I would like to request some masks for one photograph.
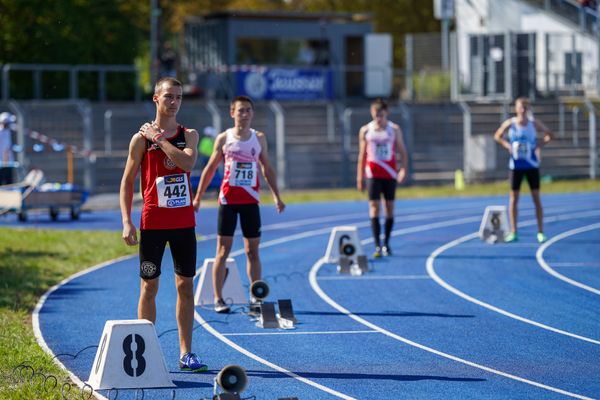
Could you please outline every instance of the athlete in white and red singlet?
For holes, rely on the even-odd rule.
[[[138,318],[156,322],[156,296],[158,291],[163,253],[168,242],[174,263],[177,294],[176,317],[179,330],[180,353],[179,368],[185,371],[202,372],[208,369],[192,351],[192,335],[194,311],[193,282],[196,266],[195,218],[190,190],[190,172],[196,161],[197,155],[198,133],[192,129],[187,129],[177,123],[176,116],[182,102],[182,84],[174,78],[162,78],[156,83],[153,99],[156,105],[156,118],[152,124],[146,124],[131,138],[128,156],[120,187],[120,202],[123,225],[122,237],[129,246],[138,244],[136,228],[131,219],[132,200],[136,175],[141,168],[141,184],[143,203],[139,244],[141,285],[138,306]]]
[[[394,205],[396,184],[404,181],[407,175],[408,158],[400,127],[387,119],[388,114],[387,105],[383,100],[376,100],[371,104],[370,111],[373,120],[359,130],[359,150],[357,168],[357,189],[361,191],[365,189],[364,180],[366,176],[369,202],[369,214],[375,246],[374,258],[383,255],[392,255],[389,241],[394,222]],[[385,228],[384,243],[381,247],[380,235],[381,231],[379,217],[380,201],[383,196],[385,207]],[[397,171],[397,153],[400,154],[401,167]]]
[[[234,127],[218,135],[215,141],[214,150],[208,163],[202,173],[197,193],[193,202],[195,210],[199,210],[201,199],[221,162],[225,160],[225,172],[219,195],[219,205],[217,251],[213,268],[213,282],[215,311],[222,313],[229,312],[229,307],[222,298],[222,290],[225,278],[225,263],[231,249],[238,216],[242,230],[247,260],[247,271],[249,282],[253,283],[261,278],[262,268],[259,256],[260,232],[261,226],[259,204],[259,167],[270,189],[277,210],[280,214],[285,207],[278,190],[275,171],[271,165],[268,157],[267,142],[264,133],[255,130],[250,127],[254,113],[254,106],[252,100],[245,96],[238,96],[231,102],[230,115],[234,122]]]

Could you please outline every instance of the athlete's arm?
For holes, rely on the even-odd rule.
[[[403,135],[402,131],[399,125],[394,124],[394,131],[396,136],[397,150],[399,152],[400,156],[401,165],[397,177],[397,182],[402,183],[406,179],[408,172],[408,156],[405,144],[404,145]]]
[[[261,146],[261,150],[259,158],[260,163],[262,168],[262,172],[265,179],[271,190],[277,211],[279,213],[283,212],[285,208],[285,205],[280,196],[277,184],[275,171],[271,164],[269,159],[268,154],[267,142],[265,136],[262,132],[257,132],[257,137]]]
[[[196,212],[199,209],[202,197],[211,181],[223,158],[223,151],[222,149],[226,139],[226,133],[222,133],[217,136],[214,144],[213,151],[209,160],[202,172],[198,188],[195,196],[193,200],[193,205]]]
[[[199,136],[196,130],[187,128],[185,132],[186,146],[183,150],[181,150],[169,142],[155,126],[150,124],[146,124],[140,129],[140,133],[149,140],[157,144],[170,160],[178,167],[190,173],[196,162],[198,151],[197,147],[198,147]]]
[[[512,119],[506,119],[500,126],[497,130],[494,135],[494,140],[501,145],[510,152],[512,151],[510,144],[507,140],[503,138],[504,132],[509,128],[512,123]]]
[[[543,141],[539,143],[539,147],[541,147],[546,144],[548,144],[551,140],[555,139],[553,134],[545,125],[545,124],[537,119],[533,121],[537,132],[540,132],[543,136]]]
[[[131,213],[133,194],[133,188],[136,176],[142,162],[145,151],[145,138],[139,134],[135,134],[130,141],[128,156],[125,167],[120,186],[120,195],[119,195],[123,226],[122,237],[126,244],[132,246],[138,243],[136,230],[135,226],[131,220]]]
[[[364,191],[364,174],[366,158],[366,141],[365,137],[367,129],[366,125],[359,130],[359,146],[357,166],[357,174],[356,183],[358,191]]]

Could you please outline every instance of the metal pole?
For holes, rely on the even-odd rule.
[[[3,66],[2,71],[2,97],[3,101],[8,101],[10,95],[9,84],[10,86],[9,78],[10,64],[7,64]]]
[[[442,65],[443,71],[447,71],[449,64],[448,59],[449,61],[448,52],[448,40],[449,24],[449,20],[445,16],[442,20],[442,34],[441,38],[442,42]]]
[[[597,80],[596,84],[597,90],[597,94],[600,94],[600,18],[596,18],[596,32],[597,40],[596,38],[597,48],[597,66],[596,64],[597,69],[596,74]],[[600,15],[600,2],[597,2],[597,7],[596,11],[597,15]]]
[[[545,33],[544,38],[545,36],[545,61],[544,59],[545,67],[545,80],[546,94],[550,94],[550,51],[551,53],[550,44],[550,35],[549,33]]]
[[[349,165],[349,157],[351,145],[351,119],[353,112],[352,108],[346,108],[342,114],[342,123],[343,127],[342,132],[342,165]],[[348,173],[348,169],[342,169],[342,181],[341,183],[342,187],[347,187],[349,184]]]
[[[406,68],[406,87],[408,98],[409,100],[413,100],[414,91],[413,86],[413,35],[408,33],[405,37],[405,46]]]
[[[329,101],[326,105],[327,130],[327,138],[330,143],[334,141],[335,139],[335,108],[333,103]]]
[[[590,179],[596,179],[597,175],[597,142],[596,119],[596,115],[595,108],[593,104],[589,99],[585,99],[585,104],[588,110],[589,116],[589,171]]]
[[[464,175],[468,183],[473,178],[469,159],[469,149],[471,134],[472,125],[471,114],[470,109],[466,102],[460,100],[459,105],[463,113],[463,165]]]
[[[159,7],[158,0],[151,0],[150,11],[151,15],[150,22],[151,27],[150,34],[150,47],[151,51],[150,64],[150,74],[152,85],[158,78],[158,67],[157,63],[158,59],[158,50],[157,46],[158,38],[158,18],[160,15],[161,11]]]
[[[512,61],[514,53],[513,52],[511,37],[511,33],[507,31],[504,35],[504,68],[505,88],[506,100],[512,101],[513,95],[513,79]]]
[[[269,106],[275,117],[276,141],[276,155],[277,177],[277,184],[280,189],[286,188],[286,175],[285,132],[285,118],[283,109],[277,101],[270,101]]]
[[[110,109],[105,111],[104,116],[104,128],[105,134],[104,132],[105,151],[106,155],[111,155],[112,151],[112,119],[113,113]]]
[[[9,101],[8,106],[11,111],[17,118],[17,127],[16,144],[20,147],[21,151],[17,153],[17,161],[21,166],[26,167],[25,162],[25,114],[23,110],[16,101]]]
[[[212,119],[212,125],[218,134],[222,131],[222,119],[220,114],[219,109],[215,102],[212,100],[208,100],[206,104],[207,109],[211,115]]]

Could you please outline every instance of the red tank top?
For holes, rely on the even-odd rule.
[[[388,122],[385,130],[377,130],[377,125],[373,122],[368,124],[368,129],[365,135],[367,156],[366,161],[365,173],[367,178],[392,179],[396,179],[397,175],[396,154],[396,138],[392,122]]]
[[[250,130],[250,138],[244,141],[235,138],[233,128],[226,131],[226,141],[223,146],[224,162],[225,166],[224,171],[224,177],[219,196],[219,203],[223,205],[230,204],[255,204],[259,202],[259,190],[258,163],[261,150],[261,146],[254,128]]]
[[[141,187],[144,205],[142,212],[140,229],[175,229],[195,227],[195,218],[190,190],[190,173],[176,166],[157,145],[146,139],[146,152],[141,164]],[[177,135],[167,140],[178,149],[186,148],[185,128],[179,124]]]

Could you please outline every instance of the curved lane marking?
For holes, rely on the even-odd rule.
[[[600,295],[600,290],[598,289],[582,283],[561,274],[555,270],[547,263],[543,257],[545,250],[552,245],[562,239],[584,232],[600,228],[600,223],[593,224],[570,230],[553,237],[541,246],[539,248],[536,253],[536,258],[540,266],[551,275],[563,281],[572,285],[588,291],[597,295]]]
[[[324,301],[337,310],[351,318],[357,322],[381,333],[389,337],[409,345],[434,354],[478,369],[541,388],[575,398],[588,400],[592,398],[581,395],[543,384],[501,371],[440,351],[413,341],[380,327],[353,313],[334,301],[322,290],[317,281],[317,272],[326,261],[321,257],[313,266],[310,271],[309,278],[310,283],[313,289]]]
[[[478,233],[476,232],[461,237],[442,246],[433,251],[428,258],[426,264],[427,272],[434,281],[444,288],[456,295],[468,301],[503,315],[514,319],[546,330],[598,345],[600,345],[600,341],[598,340],[579,335],[546,325],[518,315],[472,297],[454,287],[445,281],[435,272],[434,263],[436,258],[445,251],[460,244],[478,237]],[[581,217],[596,216],[600,215],[600,211],[589,211],[576,213],[560,215],[553,217],[546,218],[546,222],[553,222]],[[536,224],[536,219],[521,222],[521,226],[533,225]]]

